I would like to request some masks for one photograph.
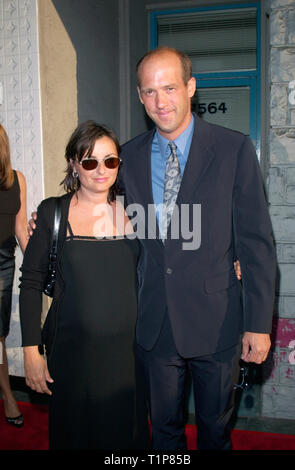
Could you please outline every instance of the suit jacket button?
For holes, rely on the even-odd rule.
[[[167,268],[166,273],[168,274],[172,274],[173,270],[171,268]]]

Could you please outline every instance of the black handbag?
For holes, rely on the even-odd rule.
[[[56,198],[56,204],[54,221],[52,241],[51,250],[50,249],[48,271],[43,291],[48,297],[53,297],[56,274],[57,251],[58,235],[61,217],[60,198]]]

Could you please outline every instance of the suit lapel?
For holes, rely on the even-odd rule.
[[[161,257],[162,255],[162,251],[164,246],[161,239],[159,235],[159,229],[154,204],[152,185],[151,158],[151,151],[152,143],[154,135],[154,131],[151,131],[147,136],[145,140],[138,147],[138,154],[140,157],[138,160],[138,165],[135,166],[133,176],[137,182],[140,181],[140,186],[138,194],[141,196],[136,198],[136,202],[143,206],[147,215],[149,209],[152,220],[156,220],[156,232],[157,238],[154,240],[156,248],[161,250]],[[147,228],[148,218],[146,215],[145,219],[146,223],[146,230]]]
[[[154,131],[149,133],[147,137],[140,147],[138,147],[139,154],[141,157],[140,161],[138,161],[138,165],[136,168],[136,173],[135,178],[139,181],[141,186],[140,191],[141,197],[141,201],[136,201],[144,204],[154,204],[152,188],[151,163],[151,150],[154,133]]]
[[[197,191],[199,185],[203,176],[215,157],[215,152],[213,151],[214,139],[209,125],[194,114],[195,122],[195,126],[188,158],[185,168],[177,200],[177,204],[189,203],[192,199],[192,194]]]

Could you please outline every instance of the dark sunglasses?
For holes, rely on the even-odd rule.
[[[103,162],[106,168],[110,169],[114,169],[118,167],[122,160],[120,157],[111,155],[112,156],[108,156],[101,160],[93,158],[87,158],[79,162],[80,165],[82,165],[83,169],[89,171],[93,170],[97,168],[99,162]]]

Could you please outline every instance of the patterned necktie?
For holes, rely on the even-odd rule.
[[[164,188],[163,212],[162,221],[162,239],[166,239],[167,235],[167,231],[169,226],[177,197],[181,181],[181,174],[180,167],[176,151],[176,146],[174,142],[170,141],[168,145],[170,146],[171,152],[167,159],[165,175]]]

